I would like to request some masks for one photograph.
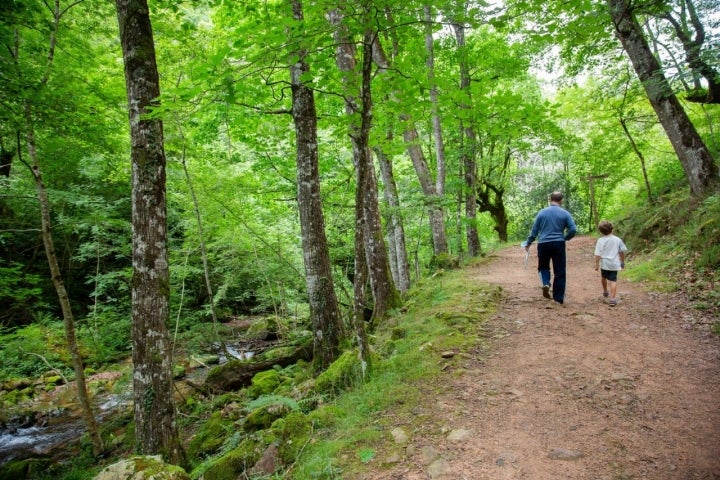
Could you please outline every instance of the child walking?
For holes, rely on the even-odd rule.
[[[609,305],[613,307],[617,305],[617,280],[618,272],[624,267],[625,257],[625,253],[628,250],[623,241],[612,233],[614,228],[613,224],[610,221],[604,220],[599,222],[598,229],[603,236],[597,240],[594,253],[595,257],[595,271],[600,270],[601,274],[601,282],[603,289],[603,297],[609,298]]]

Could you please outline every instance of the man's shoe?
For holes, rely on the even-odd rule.
[[[543,296],[548,299],[551,298],[550,291],[550,286],[548,285],[543,285],[542,290],[543,292]]]

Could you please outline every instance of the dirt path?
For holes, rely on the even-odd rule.
[[[503,286],[505,300],[489,325],[496,338],[490,354],[467,360],[464,368],[442,378],[449,386],[416,413],[429,420],[410,433],[401,455],[378,460],[375,470],[360,477],[365,480],[396,479],[530,479],[655,480],[720,479],[720,340],[708,332],[708,319],[685,305],[677,296],[653,294],[619,276],[619,306],[610,308],[602,297],[598,273],[593,270],[593,237],[583,237],[568,242],[568,288],[565,308],[541,297],[533,249],[528,269],[523,269],[523,252],[518,246],[497,252],[490,263],[474,268],[470,278]]]

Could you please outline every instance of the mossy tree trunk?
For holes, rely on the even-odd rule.
[[[313,90],[303,82],[310,69],[306,59],[307,52],[302,48],[291,53],[296,60],[290,67],[292,95],[292,112],[296,135],[297,171],[297,196],[305,270],[305,275],[313,333],[313,360],[316,370],[325,369],[336,359],[340,352],[340,345],[345,335],[334,286],[320,193],[320,180],[318,160],[317,117]],[[303,12],[300,0],[292,0],[293,19],[298,22],[303,22]]]
[[[169,272],[167,244],[166,181],[166,163],[161,120],[144,118],[160,95],[159,79],[150,18],[146,0],[117,0],[116,5],[124,63],[130,125],[132,176],[132,255],[133,273],[131,282],[134,410],[137,449],[140,454],[161,454],[173,464],[185,464],[184,455],[176,426],[173,386],[171,344],[167,324],[169,317]]]

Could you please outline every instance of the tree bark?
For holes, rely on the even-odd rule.
[[[174,464],[184,464],[185,460],[177,429],[173,396],[172,354],[168,329],[170,284],[167,245],[166,176],[166,163],[161,120],[142,118],[158,100],[160,89],[151,23],[146,0],[116,0],[120,37],[123,54],[130,123],[132,178],[132,253],[133,273],[131,282],[132,304],[133,383],[137,449],[140,454],[161,454]]]
[[[684,5],[683,12],[690,16],[690,22],[685,18],[678,20],[670,13],[661,16],[671,24],[683,46],[685,53],[687,63],[694,75],[701,76],[706,80],[708,87],[704,103],[715,104],[720,103],[720,76],[716,70],[701,57],[700,53],[706,36],[704,27],[698,15],[692,0],[683,0]],[[695,38],[692,38],[689,29],[687,28],[688,24],[692,26],[695,32]]]
[[[27,138],[27,146],[32,165],[31,169],[34,178],[41,211],[41,232],[52,281],[58,297],[63,317],[65,337],[75,375],[76,391],[83,415],[83,419],[93,446],[93,453],[96,457],[103,452],[104,448],[87,389],[82,358],[79,349],[74,323],[74,315],[70,303],[69,297],[63,281],[53,241],[49,201],[46,188],[42,179],[38,158],[32,121],[31,107],[26,104]]]
[[[30,100],[34,95],[28,95],[23,107],[24,111],[26,144],[31,164],[29,165],[35,184],[40,206],[41,220],[41,234],[52,281],[57,294],[63,317],[65,337],[75,375],[76,391],[81,408],[83,419],[93,446],[93,452],[95,456],[102,454],[104,448],[87,389],[82,358],[79,349],[74,322],[74,316],[67,291],[63,280],[53,241],[49,199],[41,172],[35,135],[33,105]],[[49,37],[49,44],[42,75],[35,87],[38,91],[45,89],[49,81],[54,61],[61,18],[72,6],[62,9],[58,0],[51,4],[46,4],[52,12],[52,19]],[[20,54],[19,49],[20,43],[18,33],[15,29],[15,43],[9,50],[20,76],[18,62]],[[2,165],[8,176],[10,172],[10,163]],[[20,135],[18,131],[18,154],[21,160]],[[8,159],[12,160],[12,154]]]
[[[363,61],[360,78],[353,73],[356,66],[355,49],[347,34],[341,11],[335,10],[328,15],[331,24],[335,27],[336,53],[336,60],[339,70],[346,74],[344,81],[349,92],[345,95],[346,103],[346,114],[351,115],[359,114],[360,120],[351,123],[350,132],[357,175],[356,187],[362,195],[362,207],[364,234],[364,248],[374,303],[373,310],[373,324],[385,319],[390,309],[400,305],[400,295],[393,280],[383,234],[378,199],[377,183],[369,143],[369,132],[372,115],[372,101],[370,75],[372,56],[371,51],[372,45],[363,44]],[[366,18],[371,6],[364,3],[362,9]],[[364,34],[364,39],[373,37],[367,30]],[[360,99],[357,98],[354,89],[359,89]]]
[[[434,256],[448,252],[448,247],[442,202],[442,194],[439,193],[431,175],[426,158],[419,144],[419,136],[412,117],[402,112],[399,116],[403,129],[403,137],[407,150],[417,174],[423,193],[426,199],[432,235]],[[390,68],[390,63],[377,36],[373,44],[373,59],[378,66],[381,72],[387,72]]]
[[[390,208],[389,218],[390,230],[388,234],[389,240],[388,244],[390,249],[391,267],[394,280],[398,288],[401,293],[406,293],[410,286],[410,279],[408,259],[405,239],[405,235],[402,217],[400,213],[400,204],[392,168],[392,163],[385,153],[379,148],[374,149],[380,167],[381,175],[384,187],[384,194],[385,200]]]
[[[317,117],[313,91],[302,80],[303,76],[309,72],[309,66],[305,59],[307,53],[304,49],[292,53],[299,59],[290,68],[292,95],[292,114],[295,126],[297,163],[297,197],[300,220],[302,245],[304,257],[306,285],[308,293],[313,334],[313,362],[316,369],[323,369],[330,365],[339,355],[341,342],[344,337],[343,327],[334,287],[320,193],[320,180],[318,164]],[[292,0],[293,16],[296,21],[303,21],[302,6],[300,0]]]
[[[693,196],[701,196],[716,189],[718,184],[718,168],[708,149],[672,91],[657,59],[653,56],[630,4],[627,0],[607,0],[616,34],[623,46],[645,90],[649,100],[673,147],[684,169]]]
[[[474,129],[470,126],[465,126],[465,121],[461,119],[460,126],[460,141],[461,145],[460,152],[464,183],[465,182],[464,197],[466,225],[465,229],[468,255],[473,258],[481,253],[481,247],[477,227],[477,202],[476,198],[477,170],[474,153],[475,145],[477,141]],[[470,74],[465,52],[466,45],[465,38],[465,28],[463,24],[453,19],[452,24],[455,34],[459,56],[460,90],[466,93],[470,103]],[[468,104],[463,103],[459,107],[466,111],[471,108]]]

